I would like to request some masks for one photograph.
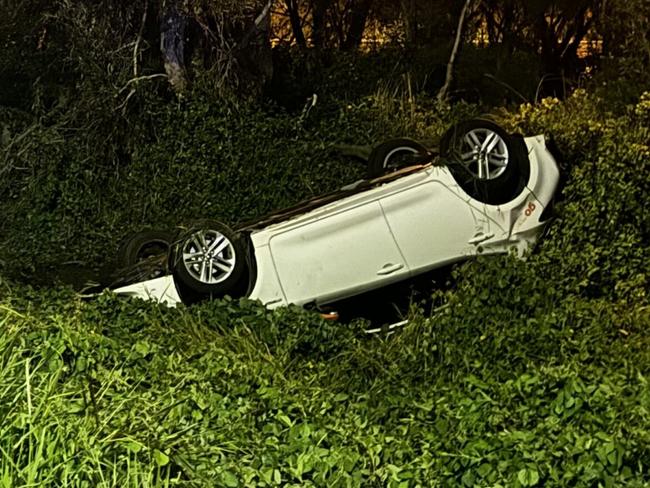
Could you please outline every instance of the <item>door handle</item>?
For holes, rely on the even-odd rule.
[[[476,245],[493,237],[494,237],[494,233],[492,233],[484,234],[483,232],[479,232],[479,233],[469,240],[468,243]]]
[[[398,264],[386,263],[381,269],[377,271],[377,275],[387,275],[399,270],[403,268],[405,266],[402,264]]]

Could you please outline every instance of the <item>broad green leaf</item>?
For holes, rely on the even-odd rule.
[[[518,472],[517,477],[518,481],[525,487],[534,486],[538,483],[539,479],[539,475],[537,470],[529,467],[530,468],[523,468]]]
[[[279,414],[278,413],[277,418],[288,427],[292,427],[294,425],[292,421],[287,415],[283,414]]]
[[[227,487],[229,487],[233,488],[239,486],[239,481],[236,475],[229,471],[225,471],[222,473],[222,477],[223,481]]]
[[[165,466],[169,463],[170,459],[169,458],[166,454],[161,451],[155,448],[154,453],[154,457],[155,461],[158,466]]]

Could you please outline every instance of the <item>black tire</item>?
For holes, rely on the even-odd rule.
[[[247,275],[247,258],[246,247],[241,237],[223,223],[212,220],[205,220],[194,224],[174,242],[171,249],[169,264],[177,290],[183,302],[189,304],[212,298],[218,298],[228,295],[241,295],[242,288],[246,288],[243,283]],[[211,246],[216,246],[212,253],[207,249]]]
[[[440,140],[440,154],[460,187],[473,198],[487,204],[497,205],[509,202],[522,192],[528,180],[530,169],[527,151],[523,138],[509,135],[502,127],[491,121],[482,119],[472,119],[460,123],[450,128]],[[494,148],[487,151],[484,150],[485,143]]]
[[[414,164],[418,164],[418,159],[426,158],[428,151],[426,147],[414,140],[406,138],[389,139],[373,148],[368,160],[367,175],[369,179],[376,178],[404,167],[410,166]]]
[[[118,249],[117,258],[117,264],[119,268],[128,268],[151,258],[160,256],[160,257],[168,255],[170,245],[174,238],[174,233],[164,230],[144,230],[131,235],[124,240]]]

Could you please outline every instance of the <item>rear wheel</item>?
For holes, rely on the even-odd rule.
[[[489,120],[473,119],[458,124],[449,129],[442,138],[440,145],[441,155],[447,162],[450,171],[460,186],[472,197],[484,203],[497,205],[508,202],[520,194],[526,184],[529,174],[528,156],[523,140],[511,136],[500,126]]]
[[[208,298],[218,298],[228,294],[232,295],[240,291],[242,278],[245,274],[246,266],[246,256],[245,247],[240,237],[226,225],[216,221],[208,220],[195,224],[174,243],[170,257],[170,266],[179,294],[185,303],[193,303]]]
[[[423,158],[428,152],[425,146],[414,140],[406,138],[398,138],[386,141],[373,148],[368,160],[367,174],[370,179],[378,177],[405,167],[420,163]]]
[[[156,257],[167,256],[170,244],[173,240],[173,236],[172,232],[163,230],[145,230],[133,234],[123,241],[118,250],[117,263],[118,267],[123,268],[130,267],[146,260]]]

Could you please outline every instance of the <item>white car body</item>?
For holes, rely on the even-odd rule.
[[[321,305],[384,286],[475,255],[507,253],[514,249],[520,256],[538,238],[545,224],[540,218],[545,207],[551,202],[559,182],[559,171],[555,160],[546,147],[543,135],[525,138],[530,165],[530,175],[524,190],[511,201],[500,205],[484,204],[470,197],[457,183],[447,167],[430,165],[416,171],[270,225],[249,231],[256,264],[256,277],[248,298],[258,300],[270,308],[291,304],[304,305],[310,303]],[[172,306],[181,302],[171,274],[113,290],[118,294],[154,299]]]

